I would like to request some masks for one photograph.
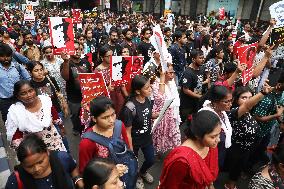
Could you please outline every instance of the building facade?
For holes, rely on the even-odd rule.
[[[170,7],[173,12],[177,14],[184,15],[188,15],[194,17],[201,13],[208,15],[212,11],[218,12],[218,6],[224,6],[226,11],[230,10],[230,15],[236,18],[255,20],[257,19],[259,9],[260,9],[259,20],[270,20],[269,6],[281,0],[132,0],[132,6],[133,10],[139,12],[147,12],[151,13],[162,14],[165,8],[165,4],[170,3]],[[116,10],[123,10],[122,4],[124,0],[111,0],[111,6],[116,6]]]

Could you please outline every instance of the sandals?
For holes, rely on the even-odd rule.
[[[152,175],[147,172],[146,173],[142,175],[143,174],[140,175],[143,180],[150,184],[152,184],[154,181],[154,179]]]
[[[144,183],[142,178],[140,177],[138,177],[136,183],[136,189],[145,189]]]

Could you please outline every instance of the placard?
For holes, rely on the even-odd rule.
[[[269,8],[270,14],[271,14],[271,18],[273,18],[277,21],[275,26],[273,27],[280,27],[284,26],[284,0],[280,1],[271,5]]]
[[[78,76],[78,80],[79,78],[82,94],[82,99],[83,97],[82,104],[90,102],[90,101],[99,96],[105,96],[109,97],[109,93],[106,86],[102,73],[98,72],[94,73],[79,73]]]
[[[35,21],[35,17],[33,9],[33,5],[26,5],[25,9],[26,7],[24,14],[24,21]]]
[[[26,0],[26,4],[29,5],[35,6],[39,6],[39,0]]]
[[[55,55],[61,54],[61,52],[65,52],[70,55],[75,55],[74,38],[73,25],[72,18],[58,17],[50,17],[48,18],[49,24],[50,34],[51,38],[51,42],[53,46]]]
[[[83,16],[81,10],[82,9],[72,9],[72,13],[73,23],[78,24],[82,23]]]

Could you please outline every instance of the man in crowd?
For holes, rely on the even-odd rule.
[[[78,78],[78,74],[81,73],[91,73],[91,67],[90,63],[86,60],[81,58],[82,51],[84,47],[77,42],[75,42],[75,55],[71,55],[69,59],[66,53],[62,53],[62,58],[64,62],[61,66],[61,74],[63,78],[66,82],[66,88],[67,98],[71,114],[71,119],[73,126],[73,133],[74,135],[78,135],[83,132],[82,131],[81,122],[79,117],[80,115],[80,110],[81,106],[82,96],[80,85]]]
[[[12,50],[9,45],[1,43],[0,44],[0,109],[2,116],[3,121],[5,122],[7,118],[8,110],[12,103],[14,102],[12,98],[13,96],[14,84],[21,79],[23,79],[30,80],[30,76],[27,70],[21,65],[12,58],[13,51]]]

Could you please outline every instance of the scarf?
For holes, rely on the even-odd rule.
[[[52,178],[52,182],[55,189],[74,189],[72,188],[74,187],[70,188],[70,185],[68,185],[68,180],[71,178],[68,178],[63,166],[57,156],[57,152],[53,151],[50,151],[50,155],[49,156],[50,160],[50,164],[52,172],[51,174]],[[29,189],[41,189],[36,187],[35,179],[28,173],[19,165],[14,168],[19,172],[20,178],[23,184],[24,188]]]
[[[220,119],[221,123],[221,127],[224,132],[226,137],[225,140],[225,147],[228,148],[231,146],[232,129],[231,124],[228,117],[226,112],[224,111],[220,112],[223,114],[224,119],[223,121],[211,106],[210,107],[211,101],[207,100],[206,100],[203,105],[203,109],[202,107],[199,111],[204,110],[208,110],[214,112]]]
[[[42,104],[42,115],[43,113],[42,119],[38,119],[35,113],[30,112],[27,110],[22,102],[18,102],[12,105],[9,109],[8,118],[6,122],[7,134],[7,140],[12,142],[12,138],[15,133],[17,129],[22,132],[34,133],[39,132],[46,128],[50,126],[52,122],[52,118],[51,111],[52,103],[51,98],[43,95],[40,95],[38,96]]]

